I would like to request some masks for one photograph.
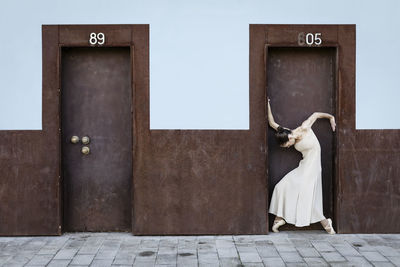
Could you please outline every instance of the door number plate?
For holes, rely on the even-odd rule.
[[[97,33],[91,32],[89,38],[89,43],[92,45],[97,45],[95,44],[102,45],[105,43],[105,38],[106,40],[105,34],[101,32]]]
[[[301,46],[307,45],[310,46],[314,45],[319,46],[322,44],[322,38],[321,33],[310,33],[300,32],[298,35],[298,45]]]

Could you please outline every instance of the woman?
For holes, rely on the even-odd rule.
[[[321,168],[321,149],[318,140],[311,127],[316,120],[320,118],[324,118],[329,119],[333,131],[335,131],[335,117],[329,114],[320,112],[314,113],[298,127],[293,130],[282,127],[275,122],[271,110],[270,104],[268,98],[268,117],[269,125],[277,131],[276,136],[281,147],[289,147],[294,145],[296,150],[302,153],[303,157],[299,164],[299,166],[284,176],[275,187],[273,193],[270,205],[269,212],[276,215],[272,229],[275,232],[279,232],[278,228],[287,222],[299,227],[311,225],[311,223],[320,222],[325,230],[330,234],[335,234],[331,219],[326,219],[323,214],[322,197]]]

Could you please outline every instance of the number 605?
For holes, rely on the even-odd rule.
[[[308,33],[300,32],[298,35],[298,43],[301,47],[302,46],[306,44],[310,46],[312,45],[316,45],[318,46],[322,44],[321,33]]]

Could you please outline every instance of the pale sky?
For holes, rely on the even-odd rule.
[[[358,129],[400,129],[399,106],[400,91],[398,79],[399,75],[400,50],[397,46],[400,42],[400,1],[392,0],[375,1],[349,0],[328,1],[312,0],[297,1],[293,0],[280,1],[264,0],[198,0],[194,1],[172,0],[168,1],[156,0],[139,1],[125,0],[112,1],[106,0],[71,0],[67,1],[45,0],[37,1],[3,0],[0,5],[0,129],[41,129],[41,24],[150,24],[150,117],[151,129],[249,129],[249,24],[357,24],[357,62],[356,117]]]

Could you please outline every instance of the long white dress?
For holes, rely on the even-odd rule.
[[[295,149],[302,153],[303,159],[299,162],[299,166],[288,173],[281,179],[274,189],[270,205],[269,212],[285,219],[287,223],[293,224],[298,227],[307,226],[311,223],[319,222],[325,218],[323,214],[322,195],[321,166],[321,150],[319,142],[312,129],[309,126],[306,132],[302,139],[295,144]]]

